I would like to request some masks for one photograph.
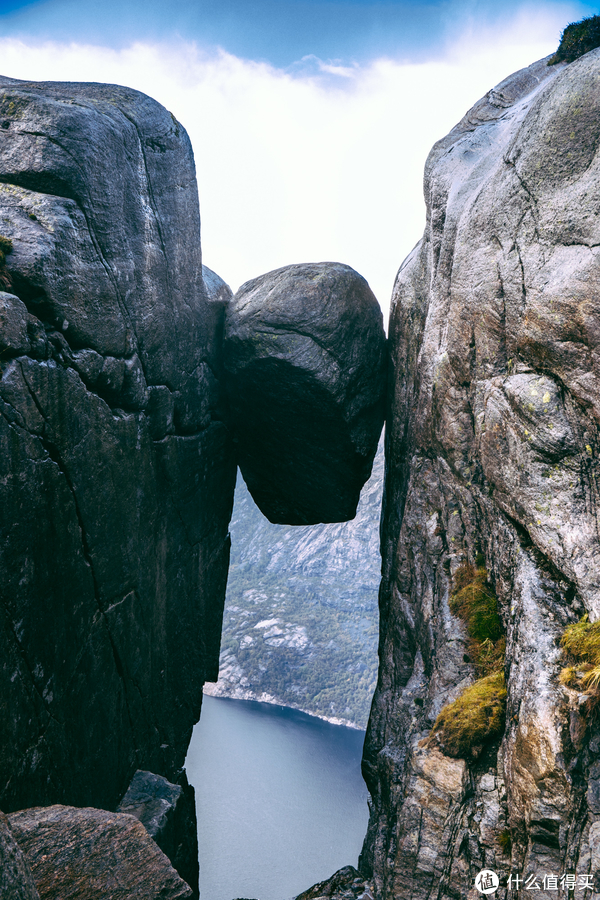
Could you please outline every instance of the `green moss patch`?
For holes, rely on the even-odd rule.
[[[476,567],[464,562],[457,570],[454,576],[454,590],[450,599],[450,610],[465,622],[469,638],[469,655],[480,675],[488,675],[498,671],[503,667],[506,646],[501,619],[498,613],[496,596],[492,587],[488,582],[486,569],[482,566]]]
[[[511,855],[512,847],[512,838],[510,830],[507,827],[500,832],[498,836],[498,843],[504,855],[509,856]]]
[[[478,680],[464,691],[456,700],[443,708],[437,718],[428,740],[428,746],[438,746],[445,755],[457,758],[477,757],[485,743],[503,733],[505,722],[506,692],[504,672],[497,672]]]
[[[468,643],[469,656],[481,677],[454,701],[442,709],[436,720],[427,742],[428,746],[437,745],[446,755],[459,758],[476,758],[486,743],[503,733],[505,721],[506,697],[505,679],[503,670],[506,644],[502,623],[498,611],[497,600],[493,587],[489,584],[487,570],[481,565],[474,566],[466,561],[455,571],[450,605],[451,611],[465,622],[469,638]]]
[[[600,622],[590,623],[586,614],[582,620],[567,627],[561,640],[561,645],[572,664],[562,669],[559,677],[562,684],[580,691],[586,692],[600,698]]]
[[[548,66],[563,61],[570,63],[586,53],[600,46],[600,16],[596,15],[585,18],[578,22],[569,24],[563,31],[558,49],[548,62]]]

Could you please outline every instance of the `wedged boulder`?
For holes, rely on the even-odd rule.
[[[138,767],[178,781],[193,726],[199,715],[204,680],[216,677],[229,548],[228,529],[235,476],[232,442],[221,413],[223,303],[209,302],[202,278],[198,197],[191,145],[183,128],[168,111],[143,94],[116,85],[33,83],[0,78],[0,88],[0,480],[0,805],[8,811],[57,802],[114,809]]]
[[[199,871],[195,793],[184,774],[181,784],[173,784],[163,777],[146,771],[138,770],[135,774],[127,791],[117,808],[117,812],[135,816],[144,826],[152,838],[167,857],[183,880],[193,887],[198,883]]]
[[[303,525],[350,520],[355,514],[360,490],[369,476],[383,422],[385,381],[385,336],[380,308],[366,281],[350,267],[335,262],[290,265],[244,283],[227,308],[225,335],[225,359],[227,392],[238,443],[238,464],[256,504],[271,522]]]
[[[13,836],[7,817],[0,812],[0,897],[4,900],[40,900],[30,868],[21,849]]]
[[[23,810],[8,816],[12,831],[30,867],[41,900],[131,900],[136,897],[148,900],[186,900],[193,897],[192,890],[179,876],[143,826],[135,817],[88,808],[77,808],[55,805],[50,807]]]

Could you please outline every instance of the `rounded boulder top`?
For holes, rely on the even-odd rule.
[[[383,422],[385,401],[386,343],[381,310],[365,279],[347,265],[331,262],[288,265],[243,284],[227,309],[225,336],[226,385],[241,472],[257,505],[272,523],[295,524],[344,521],[354,517],[361,488],[369,476]]]

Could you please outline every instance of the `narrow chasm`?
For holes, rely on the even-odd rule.
[[[356,881],[359,854],[367,824],[367,790],[361,774],[362,745],[377,674],[378,616],[377,601],[380,576],[379,523],[384,472],[382,430],[385,381],[385,340],[380,309],[365,280],[350,268],[333,262],[286,267],[246,283],[234,298],[217,276],[205,269],[205,280],[213,297],[227,295],[225,326],[225,375],[227,399],[239,467],[230,531],[232,544],[217,682],[205,685],[201,720],[194,733],[185,765],[197,795],[201,893],[213,900],[260,896],[264,900],[290,896],[340,870]]]
[[[383,473],[383,448],[380,444],[369,481],[363,489],[355,518],[346,523],[299,526],[273,525],[260,513],[239,473],[231,526],[232,549],[224,617],[218,683],[205,685],[202,713],[187,754],[186,769],[196,791],[199,838],[201,896],[227,900],[240,896],[269,900],[296,895],[309,884],[321,881],[345,865],[356,866],[367,825],[367,793],[360,766],[365,729],[377,676],[378,611],[377,600],[380,577],[379,522]]]

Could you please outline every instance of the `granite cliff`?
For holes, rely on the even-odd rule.
[[[216,678],[235,466],[239,460],[258,505],[275,522],[339,521],[352,515],[374,454],[381,421],[384,342],[375,302],[360,276],[338,263],[288,267],[249,282],[230,303],[219,279],[202,279],[195,174],[186,134],[167,112],[135,91],[100,85],[35,85],[3,79],[0,85],[0,330],[1,670],[5,727],[0,738],[0,809],[61,803],[114,810],[137,767],[177,782],[206,678]],[[600,49],[569,63],[537,62],[494,87],[434,149],[426,164],[427,227],[423,238],[401,267],[394,290],[391,324],[380,604],[379,676],[365,744],[364,771],[373,801],[359,870],[344,870],[309,896],[369,896],[379,899],[474,898],[478,870],[492,868],[501,878],[496,897],[507,897],[509,877],[538,877],[537,897],[557,896],[543,876],[570,876],[582,898],[600,892],[600,739],[590,659],[578,675],[561,644],[570,629],[600,622],[599,435]],[[0,851],[10,862],[11,889],[35,895],[16,841],[23,818],[1,823]]]
[[[550,877],[570,876],[579,897],[600,891],[600,739],[594,693],[560,675],[567,662],[561,642],[569,625],[600,619],[599,467],[600,229],[600,49],[568,64],[540,61],[513,75],[491,90],[431,152],[425,167],[426,229],[421,241],[400,268],[394,290],[390,332],[390,377],[382,531],[383,575],[380,597],[380,671],[367,734],[363,766],[372,799],[370,824],[361,859],[362,873],[372,875],[376,898],[462,898],[478,896],[473,882],[480,869],[492,869],[501,877],[496,897],[506,897],[509,876],[535,876],[539,898],[557,895]],[[498,687],[493,703],[489,692],[479,710],[488,716],[488,731],[460,726],[460,699],[471,685],[481,693],[490,671]],[[478,638],[468,602],[486,598],[495,634]]]
[[[384,410],[385,337],[379,308],[364,279],[348,267],[333,262],[299,266],[262,276],[252,290],[250,322],[220,279],[201,265],[198,195],[191,144],[183,128],[169,112],[141,93],[113,85],[36,83],[0,78],[0,705],[0,809],[11,816],[0,823],[0,886],[11,896],[72,897],[191,896],[198,891],[194,805],[182,767],[206,680],[217,678],[236,465],[247,466],[268,513],[297,519],[340,521],[353,514],[377,446]],[[306,464],[297,431],[288,433],[290,420],[305,435],[316,418],[325,425],[309,446],[325,453],[315,470]],[[274,450],[273,473],[287,472],[289,484],[278,501],[259,457]],[[263,379],[271,364],[260,349],[268,333],[277,376],[270,388]],[[122,877],[105,862],[111,846],[125,867]],[[192,889],[177,875],[147,834],[157,839]],[[93,843],[98,866],[79,865]],[[98,827],[107,837],[96,846]]]
[[[191,149],[186,133],[168,112],[141,93],[110,85],[37,84],[0,80],[0,230],[3,242],[0,383],[0,573],[0,630],[3,726],[0,738],[0,808],[6,811],[52,803],[115,808],[137,767],[178,780],[192,727],[199,714],[202,684],[217,671],[223,594],[229,555],[228,526],[235,472],[232,443],[221,412],[218,388],[223,305],[209,303],[202,281],[197,190]]]

